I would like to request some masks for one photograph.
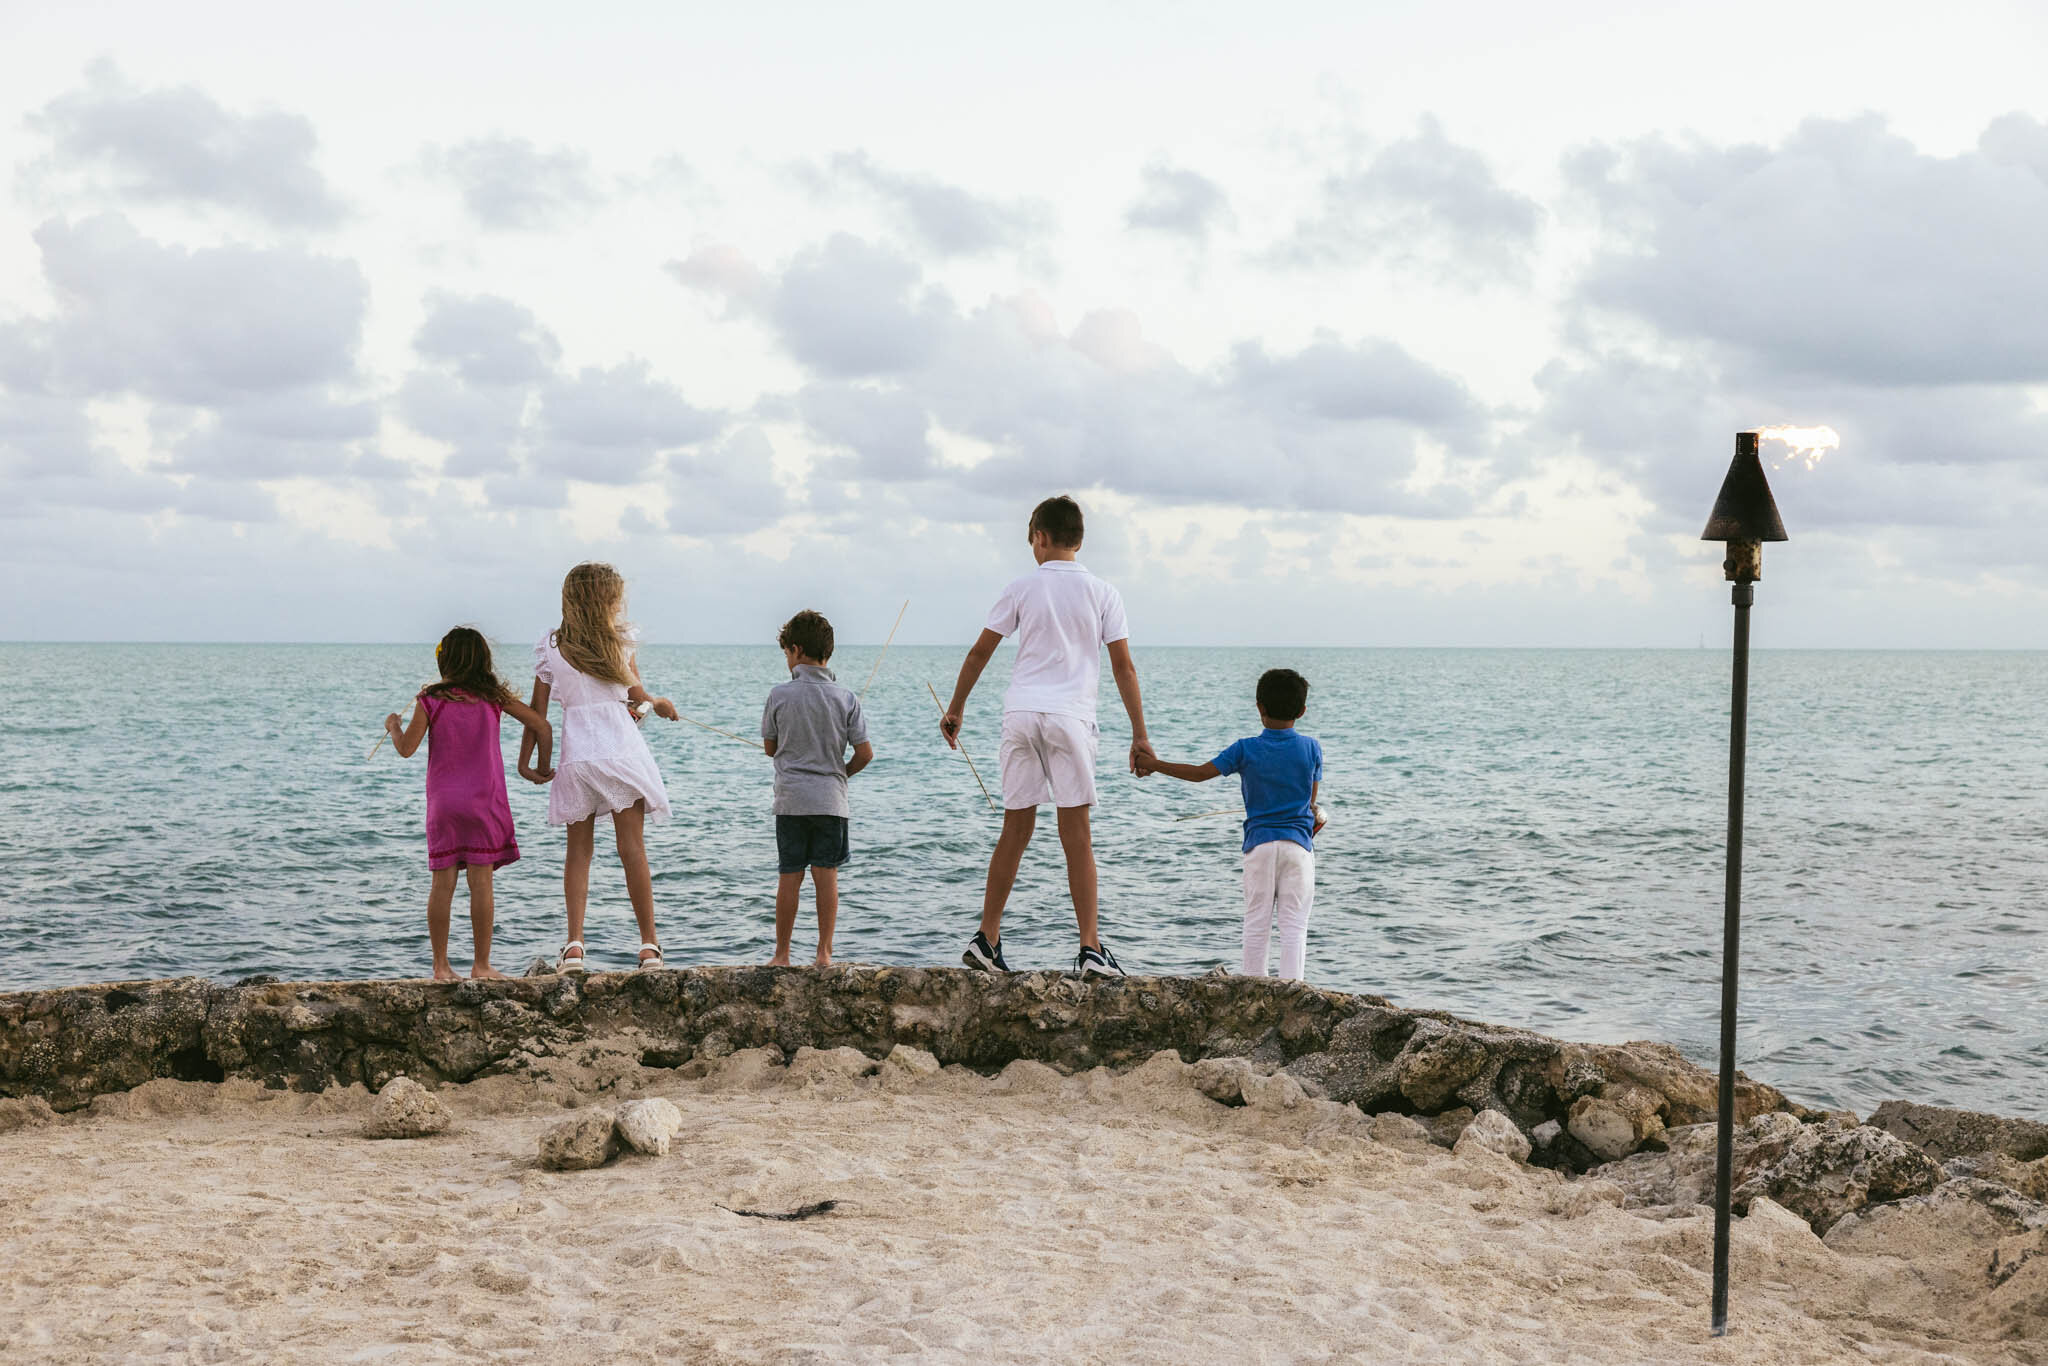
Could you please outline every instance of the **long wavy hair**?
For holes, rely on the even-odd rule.
[[[435,651],[441,679],[422,690],[424,696],[440,698],[463,694],[501,706],[518,699],[495,674],[489,644],[483,635],[473,627],[459,626],[448,631]]]
[[[622,616],[625,603],[625,581],[610,564],[587,562],[576,565],[565,577],[562,590],[562,617],[556,633],[556,647],[566,663],[588,677],[630,688],[636,683],[630,667],[630,653]]]

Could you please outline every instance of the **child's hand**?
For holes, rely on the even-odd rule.
[[[656,697],[654,701],[654,713],[670,721],[680,720],[679,715],[669,699],[665,697]]]
[[[524,764],[520,765],[518,770],[521,777],[537,785],[545,785],[555,776],[553,769],[544,762],[537,766]]]
[[[400,716],[396,713],[387,714],[384,724],[384,729],[395,739],[402,729],[402,721]]]
[[[1130,748],[1129,755],[1130,771],[1141,779],[1158,771],[1158,758],[1148,739],[1134,739]]]
[[[959,709],[949,709],[942,715],[939,726],[943,737],[951,748],[959,749],[958,737],[965,718]]]

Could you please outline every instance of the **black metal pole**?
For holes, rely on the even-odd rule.
[[[1724,923],[1724,959],[1722,983],[1712,1318],[1713,1336],[1726,1334],[1728,1297],[1738,979],[1750,611],[1754,595],[1753,583],[1739,582],[1732,587],[1734,617],[1727,854]]]

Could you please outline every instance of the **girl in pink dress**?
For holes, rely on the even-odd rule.
[[[521,744],[520,772],[535,781],[550,782],[549,823],[568,827],[564,879],[568,939],[556,963],[563,973],[586,972],[583,932],[596,818],[608,814],[641,939],[638,968],[659,969],[665,965],[656,934],[652,885],[644,839],[644,822],[668,818],[670,806],[656,762],[636,724],[644,708],[672,722],[678,716],[667,698],[652,697],[642,685],[633,648],[638,635],[623,623],[626,585],[610,564],[584,563],[571,569],[563,584],[561,625],[543,635],[535,648],[535,680],[530,706],[544,717],[552,699],[562,707],[562,743],[559,767],[552,772],[528,766],[532,732]]]
[[[400,757],[410,757],[425,737],[430,745],[426,781],[426,825],[431,876],[428,915],[435,981],[459,980],[448,958],[450,922],[458,868],[467,872],[473,933],[472,978],[503,979],[489,962],[494,919],[493,872],[519,858],[508,797],[500,739],[500,714],[509,712],[538,746],[540,772],[547,770],[554,740],[545,716],[515,698],[494,673],[488,643],[474,628],[457,627],[446,634],[435,652],[442,679],[420,691],[412,717],[402,728],[398,714],[387,715],[385,726]]]

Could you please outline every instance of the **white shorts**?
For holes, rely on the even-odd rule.
[[[1098,749],[1098,728],[1093,722],[1058,713],[1015,711],[1004,715],[999,755],[1000,783],[1004,807],[1013,810],[1028,809],[1049,803],[1061,808],[1092,806],[1096,802],[1095,767]]]

